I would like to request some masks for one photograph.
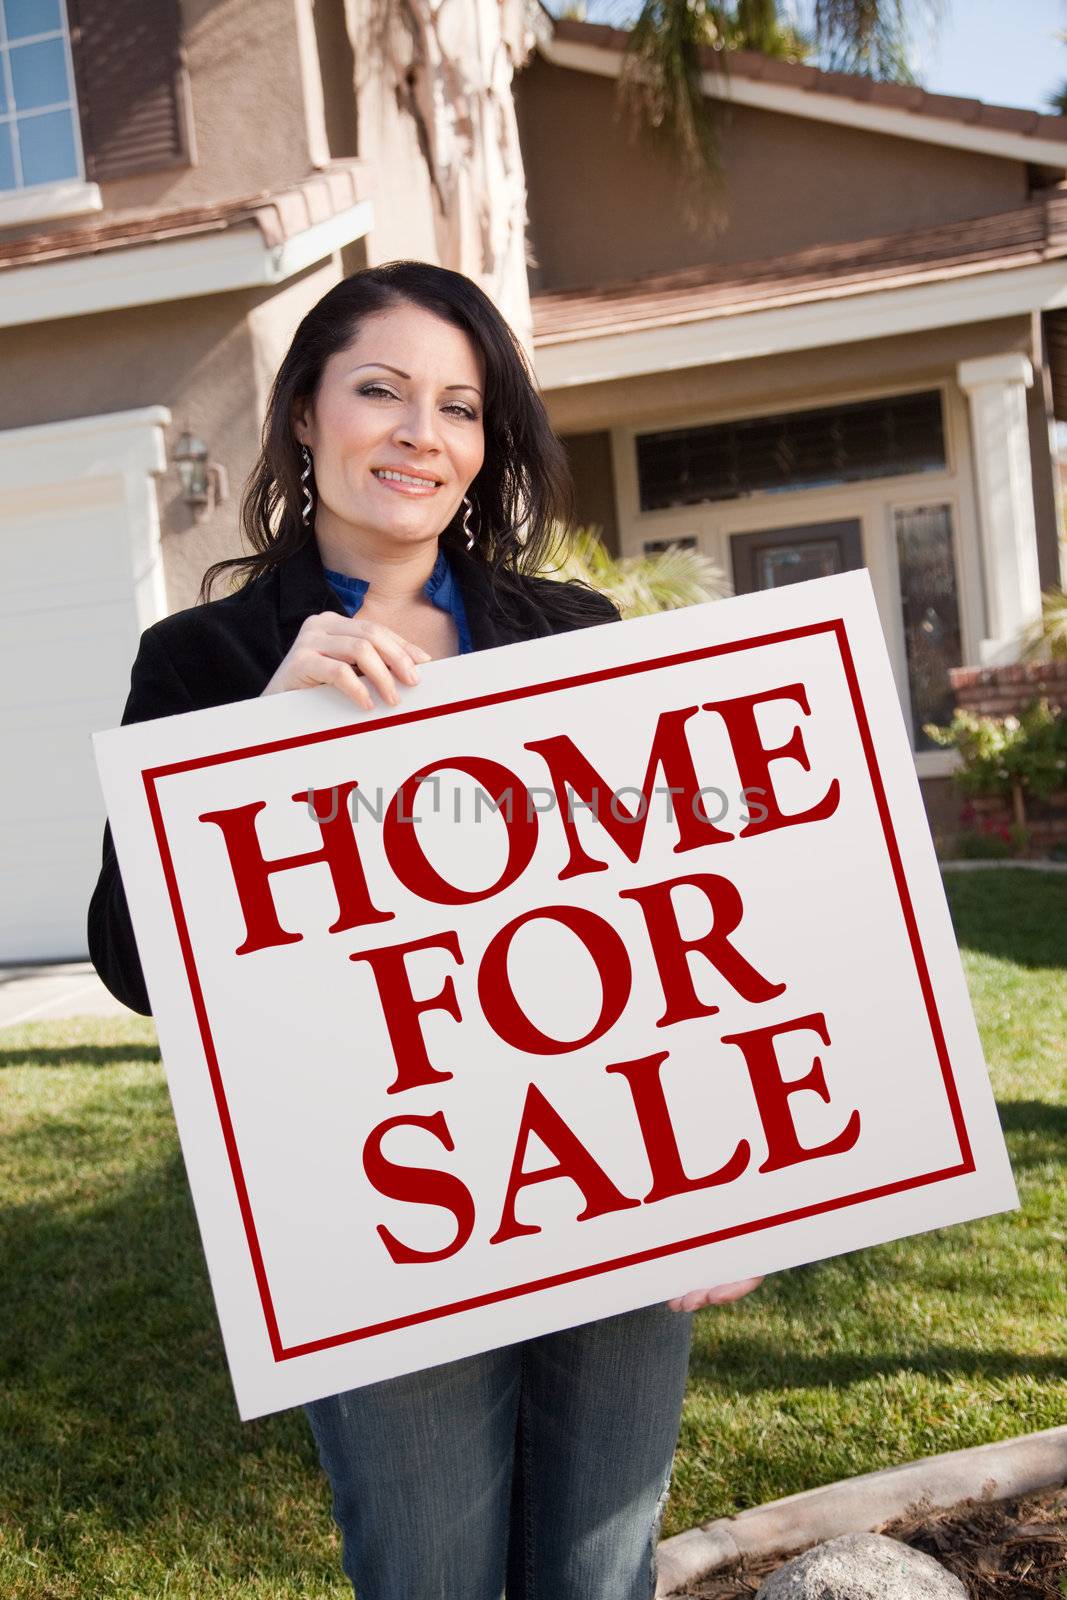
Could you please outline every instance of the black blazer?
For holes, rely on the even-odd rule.
[[[130,691],[121,719],[122,725],[260,696],[308,616],[329,609],[345,615],[343,606],[325,576],[316,541],[311,537],[300,550],[235,593],[169,615],[144,630],[131,671]],[[517,595],[499,593],[482,563],[467,553],[462,541],[448,534],[441,536],[465,604],[475,651],[619,619],[619,612],[606,597],[580,584],[563,585],[547,578],[524,578]],[[109,824],[104,825],[101,871],[88,908],[88,948],[94,967],[110,992],[132,1010],[149,1016],[151,1009]]]

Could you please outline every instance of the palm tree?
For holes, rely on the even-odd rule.
[[[707,97],[700,87],[701,73],[710,66],[728,78],[730,52],[742,48],[796,61],[814,55],[825,68],[906,83],[916,81],[909,57],[915,27],[921,20],[934,27],[947,0],[812,0],[812,34],[807,38],[792,23],[781,0],[612,0],[598,9],[598,17],[629,31],[618,86],[619,105],[629,117],[633,133],[669,149],[681,166],[692,190],[685,217],[692,227],[708,221],[701,204],[722,187],[718,153],[723,102]],[[570,14],[584,14],[585,0],[572,1]]]
[[[1067,660],[1067,593],[1062,588],[1054,587],[1042,592],[1042,615],[1026,630],[1023,642],[1023,658],[1029,660]]]
[[[1067,116],[1067,82],[1064,82],[1049,98],[1050,108],[1056,113]],[[1056,35],[1057,42],[1062,45],[1067,43],[1067,31],[1060,30]]]
[[[542,575],[561,580],[579,578],[614,600],[624,618],[645,615],[720,598],[733,592],[724,573],[712,559],[691,548],[673,544],[659,553],[626,557],[614,557],[603,544],[599,527],[589,525],[557,530],[556,553]]]

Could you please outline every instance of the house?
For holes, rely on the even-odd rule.
[[[301,314],[345,271],[406,255],[467,271],[491,294],[530,351],[553,424],[569,446],[582,515],[624,552],[688,539],[715,556],[740,591],[863,564],[871,574],[931,816],[947,804],[947,753],[929,747],[921,726],[948,713],[948,668],[1009,659],[1045,585],[1059,580],[1060,487],[1050,442],[1052,416],[1067,411],[1067,121],[738,55],[725,81],[709,59],[704,92],[726,101],[723,203],[701,233],[682,226],[680,176],[668,156],[622,136],[613,101],[626,36],[611,28],[552,18],[532,0],[451,0],[448,13],[345,0],[22,0],[0,41],[0,265],[0,522],[5,640],[0,722],[12,772],[32,779],[7,786],[0,835],[6,906],[0,960],[60,959],[84,953],[84,909],[97,871],[103,812],[88,735],[119,720],[139,633],[161,614],[193,603],[206,564],[237,549],[237,493],[254,457],[269,379]],[[204,454],[216,468],[192,495],[181,477]]]
[[[702,90],[724,102],[722,207],[705,232],[688,232],[679,220],[683,191],[675,166],[647,142],[631,142],[615,116],[615,92],[626,35],[609,27],[541,16],[536,52],[515,80],[534,260],[530,277],[537,370],[555,429],[568,440],[584,516],[627,554],[688,540],[719,561],[738,593],[862,565],[870,572],[931,820],[952,818],[951,754],[933,746],[922,725],[951,718],[950,667],[1014,660],[1020,630],[1040,612],[1040,589],[1061,582],[1062,493],[1052,439],[1054,416],[1067,417],[1067,121],[737,53],[725,78],[709,55]]]
[[[435,260],[478,278],[522,337],[530,339],[522,180],[509,75],[530,40],[520,4],[453,6],[448,38],[408,9],[327,0],[7,0],[0,22],[0,559],[3,572],[0,726],[8,776],[0,816],[0,961],[57,960],[85,955],[85,910],[99,867],[103,811],[90,734],[119,722],[140,632],[165,613],[193,604],[205,566],[237,548],[238,493],[255,457],[267,388],[301,315],[348,271],[403,256]],[[190,503],[177,459],[204,447],[212,465],[207,496]],[[434,88],[446,68],[466,103],[442,107]]]

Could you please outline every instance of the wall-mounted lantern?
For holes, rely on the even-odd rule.
[[[226,500],[228,493],[228,479],[225,467],[208,459],[208,446],[201,438],[189,432],[182,432],[174,451],[173,459],[178,472],[184,501],[193,509],[195,521],[201,522],[211,515],[216,505]]]

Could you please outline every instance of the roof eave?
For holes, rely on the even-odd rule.
[[[277,286],[373,229],[373,204],[366,198],[273,244],[256,217],[233,224],[205,225],[191,232],[142,244],[101,248],[91,252],[7,267],[0,272],[0,327],[17,326],[239,290]]]
[[[850,290],[757,309],[698,311],[676,321],[596,334],[584,332],[534,342],[535,371],[544,393],[642,376],[920,332],[1067,307],[1067,257],[1040,262],[942,276],[938,280]]]
[[[751,77],[735,68],[703,70],[700,86],[706,95],[733,103],[906,139],[985,154],[1067,173],[1067,118],[1064,139],[1046,137],[910,108],[907,102],[894,106],[821,90],[816,85],[831,78],[810,68],[810,87],[796,87],[774,75]],[[606,77],[619,76],[627,35],[620,30],[593,24],[580,24],[588,36],[583,40],[544,30],[538,35],[538,49],[553,65]],[[914,105],[948,106],[951,97],[924,95],[919,90]],[[967,102],[974,116],[993,115],[1009,109]],[[1062,120],[1034,115],[1035,124]]]

